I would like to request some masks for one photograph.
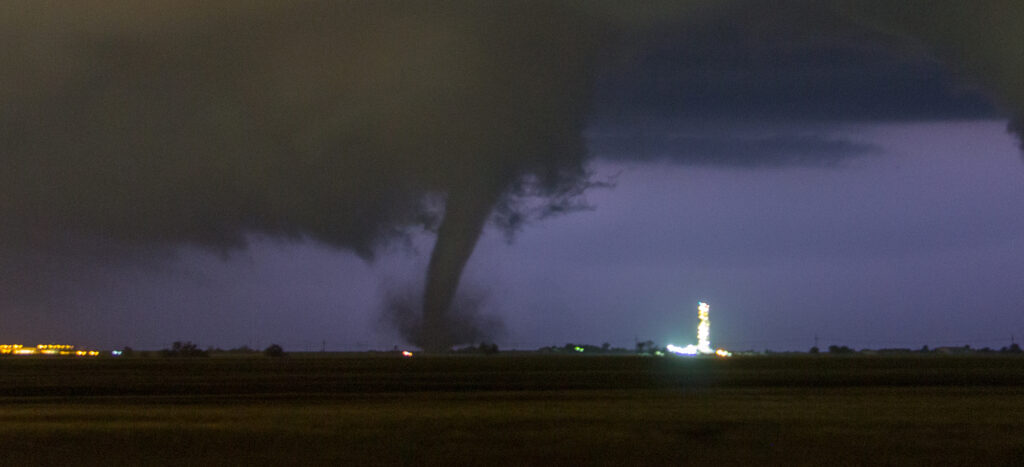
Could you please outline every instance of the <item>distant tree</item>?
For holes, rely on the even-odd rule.
[[[611,347],[611,344],[607,342],[606,342],[602,344],[601,349],[603,352],[607,352],[610,351]]]
[[[636,352],[641,354],[653,352],[655,349],[655,345],[653,341],[649,340],[645,341],[636,343]]]
[[[131,347],[127,346],[125,346],[121,351],[121,356],[132,356],[134,352],[134,351]]]
[[[207,357],[208,353],[189,341],[182,342],[180,341],[175,341],[170,349],[164,349],[160,351],[160,355],[164,357]]]
[[[836,354],[847,354],[854,353],[854,350],[847,346],[843,346],[831,345],[829,347],[829,353]]]
[[[924,353],[929,353],[930,351],[929,346],[927,345],[923,345],[919,352]]]
[[[266,348],[263,352],[264,355],[268,357],[283,357],[285,354],[282,347],[276,344],[272,344]]]
[[[819,348],[816,346],[814,346],[810,348],[809,353],[812,354],[819,354]]]
[[[1004,353],[1019,354],[1023,352],[1019,344],[1013,343],[1008,347],[1003,347],[999,352]]]

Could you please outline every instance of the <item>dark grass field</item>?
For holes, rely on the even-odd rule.
[[[293,355],[285,358],[127,359],[0,359],[0,465],[380,465],[385,464],[496,465],[1024,465],[1024,357],[750,357],[725,360],[630,357],[570,357],[523,355],[420,357]]]

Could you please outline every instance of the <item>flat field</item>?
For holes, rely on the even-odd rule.
[[[0,364],[0,465],[439,465],[1024,465],[1024,357],[739,357],[731,359],[688,359],[623,356],[555,356],[529,355],[396,357],[387,355],[318,356],[297,354],[283,358],[122,358],[88,359],[2,358]]]

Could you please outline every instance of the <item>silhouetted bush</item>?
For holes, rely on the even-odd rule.
[[[829,353],[834,354],[847,354],[854,353],[854,350],[846,346],[842,346],[830,345],[829,348]]]
[[[170,349],[164,349],[159,352],[162,357],[207,357],[208,353],[189,341],[183,342],[175,341]]]
[[[269,357],[283,357],[285,354],[282,347],[276,344],[272,344],[266,348],[263,352],[264,356]]]
[[[650,340],[645,341],[636,343],[636,353],[642,354],[651,353],[655,351],[656,347],[654,342]]]
[[[809,353],[812,354],[819,354],[819,349],[817,346],[813,346],[815,347],[810,348]]]

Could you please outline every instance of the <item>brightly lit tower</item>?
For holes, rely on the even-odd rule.
[[[698,307],[698,316],[700,321],[697,336],[698,338],[697,351],[706,354],[714,353],[710,346],[710,332],[709,305],[704,302],[699,302]]]
[[[714,354],[723,357],[731,357],[732,353],[723,349],[712,350],[710,346],[710,332],[709,305],[704,302],[699,302],[698,307],[698,316],[700,322],[698,326],[698,345],[689,344],[684,347],[680,347],[670,344],[665,347],[668,352],[680,355],[693,356],[704,354]]]

